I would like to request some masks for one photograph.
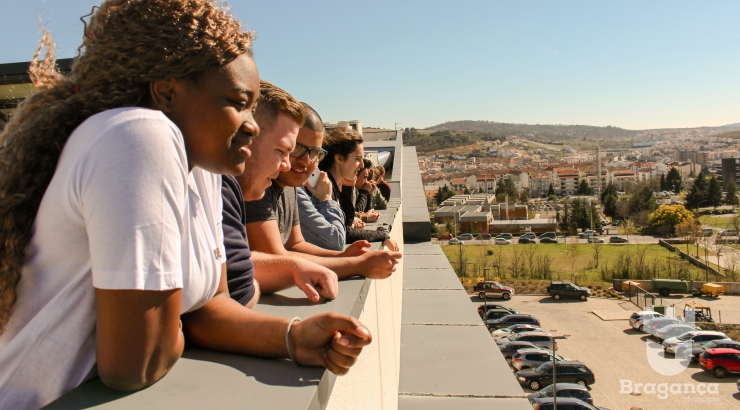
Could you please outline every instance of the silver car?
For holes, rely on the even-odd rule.
[[[553,360],[552,351],[544,349],[521,349],[512,356],[511,364],[517,371],[525,369],[534,369],[546,362],[550,362]],[[555,353],[555,361],[570,361],[571,359],[563,357]]]
[[[492,336],[495,341],[505,338],[508,338],[515,334],[524,332],[541,331],[543,330],[539,326],[527,324],[517,324],[505,328],[496,330],[491,333]]]
[[[696,326],[689,324],[672,324],[663,327],[656,330],[654,336],[660,340],[664,340],[678,336],[690,331],[697,330],[703,330]]]
[[[643,331],[644,327],[644,323],[649,320],[659,317],[666,317],[658,312],[652,311],[641,311],[639,312],[635,312],[630,316],[629,321],[630,326],[634,329],[638,329]]]
[[[552,349],[554,341],[553,336],[548,333],[540,331],[532,332],[524,332],[515,334],[507,338],[503,338],[495,342],[499,345],[503,345],[508,343],[517,341],[524,342],[529,342],[540,348]]]

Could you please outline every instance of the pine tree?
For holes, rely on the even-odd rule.
[[[676,194],[680,193],[683,188],[682,186],[683,184],[682,178],[680,172],[675,167],[671,167],[665,179],[665,183],[666,187],[665,189],[672,190]]]
[[[605,189],[601,193],[600,199],[603,207],[603,211],[605,215],[612,218],[616,218],[617,214],[617,207],[618,199],[617,190],[614,184],[609,183]]]
[[[548,192],[547,195],[548,197],[552,196],[556,196],[556,194],[553,186],[552,183],[549,186]]]
[[[706,205],[708,201],[706,197],[707,193],[707,181],[705,175],[701,172],[694,180],[693,184],[691,188],[687,194],[685,199],[686,205],[688,209],[698,210],[701,205]]]
[[[665,176],[665,174],[661,174],[660,183],[660,192],[668,190]]]
[[[716,207],[722,205],[722,188],[720,183],[716,176],[712,176],[709,181],[709,184],[707,190],[708,205],[713,206],[716,210]]]
[[[726,204],[734,206],[738,205],[738,196],[737,198],[738,189],[736,184],[734,180],[729,180],[726,185],[725,202]]]
[[[589,185],[586,179],[582,179],[580,183],[579,184],[577,191],[577,195],[585,195],[583,196],[591,195],[593,194],[592,190]]]

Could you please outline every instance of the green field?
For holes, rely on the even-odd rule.
[[[648,279],[657,271],[657,277],[686,277],[690,274],[692,278],[703,278],[705,273],[659,245],[634,245],[630,244],[616,245],[603,244],[599,246],[599,267],[595,266],[594,252],[595,246],[590,244],[575,245],[575,253],[573,257],[572,245],[558,244],[530,244],[507,246],[485,245],[466,245],[461,247],[454,245],[442,245],[443,250],[458,275],[469,278],[478,278],[483,276],[484,268],[491,268],[488,275],[489,279],[497,276],[497,252],[501,252],[500,278],[539,279],[551,279],[540,273],[529,273],[525,266],[530,266],[524,251],[527,247],[540,258],[546,256],[551,260],[550,267],[552,280],[571,280],[575,271],[579,283],[596,285],[609,283],[613,276],[623,277],[612,272],[620,266],[624,267],[625,256],[634,258],[643,253],[643,270],[639,272],[632,272],[630,277],[634,279],[642,278]],[[464,252],[465,268],[462,276],[460,271],[460,249]],[[517,275],[514,264],[517,259],[515,252],[519,252],[518,262],[522,267]],[[611,273],[603,274],[602,268],[611,269]],[[634,259],[629,265],[633,268],[638,265]],[[488,255],[488,250],[494,251],[494,255]]]
[[[733,217],[729,216],[719,216],[705,215],[698,218],[702,225],[712,226],[712,227],[724,229],[729,229],[733,228]]]

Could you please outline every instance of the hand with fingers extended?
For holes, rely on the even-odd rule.
[[[359,240],[354,242],[350,245],[345,248],[343,252],[341,252],[338,256],[342,257],[346,257],[359,256],[367,252],[367,248],[371,247],[371,245],[368,241],[364,240]]]
[[[297,287],[303,291],[311,302],[319,302],[321,298],[328,299],[336,299],[338,292],[338,282],[337,275],[331,270],[313,262],[300,258],[296,258],[297,265],[293,272],[293,278]]]
[[[384,279],[390,276],[396,270],[396,266],[399,260],[402,256],[401,252],[386,250],[372,250],[374,251],[369,251],[359,257],[362,259],[358,267],[358,274],[371,279]]]
[[[293,324],[290,333],[291,349],[294,353],[294,357],[297,363],[306,366],[317,366],[324,367],[338,375],[345,375],[354,363],[364,347],[372,342],[372,337],[369,331],[364,325],[354,318],[333,313],[326,313],[313,316],[305,320]]]

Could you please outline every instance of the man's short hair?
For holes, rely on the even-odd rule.
[[[368,169],[369,172],[373,167],[373,164],[369,159],[365,158],[363,158],[363,164],[364,168]]]
[[[260,80],[260,94],[258,99],[254,117],[257,123],[262,130],[267,130],[273,127],[280,112],[287,114],[300,126],[304,124],[306,116],[302,106],[294,97],[282,89],[266,81]]]
[[[317,112],[311,107],[308,104],[301,102],[301,104],[305,114],[305,120],[302,126],[307,128],[315,132],[324,132],[324,127],[323,122],[321,118]]]

